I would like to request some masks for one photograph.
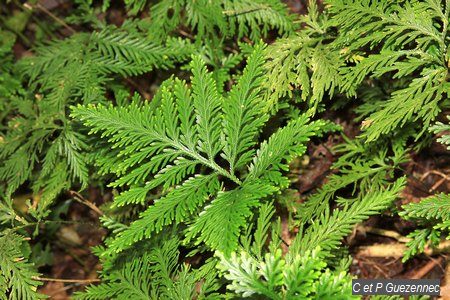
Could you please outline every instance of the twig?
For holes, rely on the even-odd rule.
[[[408,249],[406,245],[402,243],[392,243],[390,244],[375,244],[373,245],[360,247],[357,253],[357,256],[372,257],[403,257]],[[441,242],[435,247],[426,246],[423,252],[424,254],[429,256],[438,254],[443,253],[450,253],[450,241],[446,240]]]
[[[423,180],[431,174],[439,175],[440,176],[448,180],[450,180],[450,177],[443,173],[436,170],[430,170],[432,171],[428,171],[423,174],[420,179]]]
[[[446,260],[446,266],[444,272],[443,280],[441,282],[441,297],[438,299],[441,300],[449,300],[450,298],[450,261],[448,257]]]
[[[98,279],[64,279],[54,278],[40,277],[36,276],[32,278],[36,279],[34,280],[45,281],[54,282],[73,283],[81,283],[86,284],[95,282],[99,282],[102,280]]]
[[[50,298],[51,299],[55,296],[62,292],[66,291],[73,288],[74,287],[78,285],[76,284],[69,284],[71,285],[66,285],[59,289],[51,291],[51,292],[47,294]]]
[[[392,238],[402,243],[406,243],[412,240],[409,238],[403,236],[397,232],[395,231],[376,228],[369,226],[362,226],[362,225],[357,227],[357,230],[363,232],[367,232],[378,235],[387,237]]]
[[[224,10],[222,13],[227,16],[230,17],[234,17],[245,14],[251,13],[262,10],[266,10],[270,7],[263,5],[261,7],[255,8],[250,9],[241,11],[231,10]]]
[[[443,257],[439,257],[438,259],[432,259],[428,262],[422,267],[415,272],[414,273],[413,275],[408,278],[410,279],[420,279],[422,278],[432,270],[435,266],[440,265],[441,265],[443,261]]]
[[[178,31],[181,35],[186,37],[192,40],[195,40],[195,37],[191,34],[181,29],[178,30]]]
[[[72,197],[77,201],[87,206],[93,210],[102,217],[103,213],[96,205],[91,202],[87,201],[82,195],[75,191],[70,190],[69,192]]]
[[[436,170],[432,170],[424,173],[421,178],[422,181],[431,174],[433,174],[441,176],[442,178],[433,185],[429,190],[429,192],[433,192],[434,191],[443,183],[447,180],[448,182],[450,179],[450,177],[443,173]]]
[[[40,4],[39,3],[35,4],[25,3],[23,6],[28,9],[31,10],[34,8],[36,8],[40,10],[49,16],[58,23],[68,30],[73,34],[77,32],[69,25],[61,19],[55,15],[46,8]]]
[[[125,78],[124,80],[134,87],[146,100],[150,100],[152,96],[143,89],[135,82],[129,78]]]

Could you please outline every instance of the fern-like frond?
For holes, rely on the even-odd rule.
[[[177,39],[174,39],[167,42],[168,46],[154,43],[143,36],[134,32],[121,31],[114,27],[110,27],[98,32],[94,32],[89,39],[96,52],[92,53],[94,61],[101,70],[117,73],[127,76],[140,74],[150,71],[154,68],[159,68],[166,69],[173,66],[173,62],[181,59],[189,52],[187,43]]]
[[[367,144],[362,144],[360,139],[351,140],[343,136],[346,142],[334,148],[340,155],[339,159],[332,166],[333,169],[339,170],[339,173],[330,175],[327,182],[314,193],[307,198],[305,202],[299,205],[297,209],[298,215],[296,216],[302,224],[308,223],[324,213],[329,207],[330,202],[338,191],[349,186],[353,194],[359,199],[368,193],[382,190],[389,183],[388,179],[394,177],[394,170],[398,168],[400,164],[406,161],[406,154],[404,142],[401,137],[396,137],[392,145],[389,139],[386,144],[381,142],[377,145]],[[392,151],[393,155],[387,155],[388,151]]]
[[[255,41],[267,35],[268,31],[272,29],[276,29],[279,35],[284,35],[292,32],[295,27],[291,17],[287,13],[285,4],[277,0],[238,1],[230,0],[223,0],[223,12],[228,18],[230,30],[230,34],[235,34],[239,38],[246,36],[248,36]]]
[[[251,149],[255,144],[255,137],[267,120],[267,115],[262,114],[264,107],[263,101],[261,95],[261,87],[263,80],[263,68],[262,64],[265,60],[262,56],[264,47],[262,45],[258,45],[252,56],[248,59],[246,67],[238,82],[230,92],[228,98],[224,100],[223,109],[224,114],[223,125],[223,156],[230,164],[230,170],[233,171],[246,165],[251,159],[254,153]]]
[[[156,202],[140,215],[140,219],[132,223],[130,227],[120,233],[109,246],[113,250],[118,252],[126,248],[136,242],[149,237],[154,233],[159,232],[163,227],[173,223],[178,224],[186,221],[190,215],[199,210],[211,195],[215,194],[219,188],[217,177],[213,175],[205,176],[199,175],[186,180],[182,185],[177,187],[166,195],[155,201]]]
[[[342,169],[340,170],[342,174],[336,175],[334,174],[330,176],[328,181],[315,193],[308,197],[307,201],[299,206],[299,214],[301,222],[310,222],[315,217],[322,215],[329,207],[330,202],[334,197],[337,191],[350,185],[359,183],[361,181],[359,192],[364,194],[364,187],[370,185],[371,190],[377,190],[379,185],[385,182],[386,170],[390,167],[387,165],[380,166],[373,162],[351,164],[351,169]],[[357,190],[354,186],[353,191]]]
[[[341,54],[328,40],[334,38],[328,36],[326,32],[332,23],[329,22],[326,14],[320,14],[313,0],[308,4],[309,14],[301,19],[305,25],[304,29],[289,37],[284,39],[280,39],[268,47],[266,68],[268,72],[268,79],[265,85],[269,91],[266,97],[270,100],[269,107],[277,103],[279,99],[287,96],[291,99],[295,94],[300,94],[301,100],[309,102],[310,106],[316,109],[323,99],[326,94],[332,96],[342,83],[342,77],[339,69],[346,64],[344,58]],[[298,93],[292,93],[298,88]]]
[[[373,141],[382,135],[391,132],[394,128],[403,127],[408,121],[415,120],[422,120],[426,129],[441,110],[439,104],[443,97],[445,83],[448,72],[447,68],[438,68],[436,69],[425,69],[422,73],[422,77],[413,79],[408,87],[393,92],[390,99],[388,100],[383,108],[369,116],[365,121],[364,134],[368,141]]]
[[[4,232],[0,237],[0,291],[3,292],[0,296],[1,299],[22,300],[32,300],[45,298],[44,295],[37,293],[37,287],[42,284],[34,278],[40,275],[34,270],[33,265],[24,258],[20,250],[23,242],[23,238],[15,233],[9,232]]]
[[[115,263],[114,268],[103,272],[103,281],[99,286],[92,285],[88,287],[85,292],[76,294],[75,299],[95,300],[108,299],[172,299],[176,300],[193,299],[218,299],[215,293],[218,287],[216,283],[215,265],[215,261],[207,261],[200,269],[191,269],[187,264],[179,265],[178,262],[180,254],[178,249],[179,245],[179,240],[175,237],[166,237],[149,249],[139,251],[131,252],[129,256]]]
[[[360,200],[356,200],[345,205],[342,210],[336,210],[331,213],[327,211],[319,218],[313,221],[311,226],[305,231],[303,235],[298,235],[292,245],[294,253],[303,253],[316,247],[320,247],[325,251],[329,251],[336,248],[342,238],[346,235],[351,232],[353,226],[362,221],[371,215],[375,214],[386,208],[395,200],[405,183],[405,179],[401,178],[386,190],[369,193]]]
[[[415,230],[406,236],[410,239],[406,244],[407,248],[401,261],[405,262],[406,261],[415,255],[423,252],[426,246],[430,246],[432,247],[438,244],[440,240],[440,231],[433,228],[427,228],[423,229],[419,229]]]
[[[439,142],[445,145],[447,145],[447,149],[450,149],[450,134],[448,134],[446,133],[450,131],[450,126],[449,124],[445,124],[441,122],[438,122],[429,128],[430,131],[436,134],[441,134],[441,136],[436,140]],[[446,116],[448,117],[446,118],[450,120],[450,116]]]
[[[182,80],[172,79],[166,81],[151,103],[133,103],[127,106],[119,107],[96,105],[72,107],[72,116],[91,128],[91,134],[98,134],[110,144],[122,161],[107,166],[118,178],[111,186],[131,186],[115,199],[113,206],[118,207],[130,204],[145,204],[149,192],[162,186],[162,196],[143,212],[140,217],[108,243],[108,255],[121,252],[133,244],[156,233],[171,224],[187,224],[186,242],[205,243],[208,247],[228,253],[235,248],[246,222],[265,198],[288,185],[289,181],[281,172],[287,171],[290,159],[304,153],[309,138],[330,129],[326,121],[310,121],[306,115],[301,115],[276,132],[255,151],[258,135],[267,118],[264,114],[259,84],[262,72],[264,45],[256,45],[241,76],[229,93],[219,93],[212,74],[207,69],[203,60],[195,56],[191,64],[192,74],[190,89]]]
[[[401,212],[400,215],[411,219],[439,219],[444,221],[450,220],[450,195],[446,194],[441,194],[424,199],[417,203],[411,203],[407,205],[403,206],[404,211]]]
[[[216,198],[201,212],[199,216],[189,228],[186,237],[188,241],[199,235],[196,243],[204,242],[213,249],[217,249],[222,252],[229,253],[237,247],[239,235],[241,231],[246,225],[246,221],[252,214],[252,209],[258,206],[261,199],[275,192],[276,188],[261,182],[256,181],[254,182],[246,182],[240,187],[230,191],[223,192],[219,192]]]
[[[279,183],[284,180],[280,176],[280,171],[289,169],[286,162],[290,161],[293,157],[302,155],[306,150],[305,144],[311,136],[316,135],[321,132],[322,127],[327,123],[321,120],[309,123],[309,119],[305,114],[296,119],[290,122],[284,127],[275,132],[268,140],[263,142],[258,150],[249,167],[249,172],[246,180],[250,181],[259,178]]]
[[[414,122],[422,122],[421,128],[427,128],[441,110],[442,101],[448,96],[448,67],[445,62],[448,34],[448,25],[443,26],[439,24],[448,24],[448,4],[441,1],[407,1],[400,3],[389,1],[353,1],[329,0],[329,12],[332,16],[334,24],[339,29],[340,33],[334,42],[338,49],[342,48],[349,60],[356,62],[340,69],[343,76],[341,91],[351,95],[357,95],[357,89],[368,77],[384,80],[395,80],[390,85],[390,98],[386,101],[379,101],[370,115],[365,119],[363,127],[365,131],[362,136],[370,142],[376,140],[381,136],[391,133],[397,128],[402,128]],[[371,89],[369,80],[365,85]],[[417,134],[423,134],[424,129]]]
[[[212,160],[220,150],[220,127],[221,119],[219,114],[223,100],[217,90],[216,84],[211,73],[207,71],[205,64],[199,57],[194,57],[191,63],[192,75],[192,91],[195,96],[193,102],[196,113],[196,120],[199,138],[198,146],[199,150],[207,154],[208,158]]]
[[[227,255],[217,252],[220,262],[218,266],[223,273],[225,278],[232,282],[226,287],[240,296],[245,298],[254,296],[272,299],[327,299],[329,296],[338,299],[356,299],[357,297],[351,295],[351,287],[350,278],[344,273],[335,274],[328,270],[321,254],[317,249],[311,252],[307,252],[302,255],[297,255],[289,262],[283,257],[280,249],[272,253],[267,253],[262,260],[257,260],[244,251]]]

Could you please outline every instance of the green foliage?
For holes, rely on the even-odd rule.
[[[267,53],[268,60],[266,67],[268,74],[268,80],[266,84],[268,91],[269,107],[273,106],[279,98],[287,96],[293,97],[292,90],[296,87],[300,88],[300,99],[309,103],[312,107],[317,108],[318,104],[322,101],[327,92],[332,96],[335,91],[341,84],[341,76],[338,69],[345,63],[338,51],[334,50],[334,45],[327,42],[331,37],[326,34],[329,29],[332,25],[326,14],[320,14],[317,5],[315,1],[309,1],[308,9],[309,11],[308,15],[303,16],[300,20],[306,26],[300,31],[296,32],[296,34],[284,39],[280,39],[269,47]]]
[[[446,124],[444,124],[441,122],[437,122],[437,123],[430,127],[430,131],[431,131],[436,134],[441,134],[441,136],[436,140],[439,142],[445,145],[448,145],[446,149],[450,149],[450,136],[448,133],[449,130],[450,132],[450,125]],[[448,117],[446,118],[450,120],[450,116],[446,116]]]
[[[285,4],[278,0],[262,0],[252,1],[222,0],[218,1],[198,0],[159,1],[151,4],[146,0],[126,0],[125,3],[130,14],[135,14],[141,11],[149,11],[151,20],[152,30],[148,33],[156,38],[162,38],[170,34],[178,29],[182,26],[186,26],[194,33],[196,39],[211,39],[215,37],[237,38],[248,37],[255,41],[267,35],[269,30],[277,30],[280,35],[287,34],[293,31],[296,25],[292,22],[292,18],[288,15]],[[104,1],[103,9],[109,6],[109,1]]]
[[[313,221],[311,226],[301,235],[298,235],[292,247],[303,253],[307,251],[311,251],[319,246],[325,251],[331,251],[337,248],[341,239],[350,233],[354,225],[362,221],[368,217],[388,208],[397,197],[405,184],[405,178],[400,178],[387,189],[385,190],[370,192],[361,199],[347,200],[343,205],[343,209],[335,211],[331,213],[326,210],[318,219]]]
[[[245,298],[255,295],[259,295],[269,299],[358,299],[351,294],[351,280],[343,273],[334,273],[326,268],[326,264],[320,255],[320,251],[308,252],[301,256],[297,255],[289,261],[289,264],[283,259],[280,248],[276,252],[266,254],[263,260],[257,260],[244,251],[237,254],[233,253],[228,257],[223,256],[220,252],[218,255],[221,260],[219,266],[225,274],[224,277],[232,282],[226,288]]]
[[[280,232],[272,221],[275,211],[272,204],[262,204],[255,229],[249,226],[246,234],[242,236],[241,241],[242,248],[228,255],[219,252],[215,252],[219,260],[218,269],[222,271],[223,275],[231,283],[226,286],[235,295],[243,297],[262,297],[270,299],[353,299],[350,287],[350,278],[342,271],[336,270],[332,271],[327,266],[323,253],[319,248],[300,254],[293,247],[286,255],[282,255],[279,238]]]
[[[336,42],[340,47],[347,47],[348,51],[347,55],[359,54],[358,61],[355,66],[350,66],[342,69],[345,83],[341,90],[349,95],[354,95],[358,86],[368,76],[374,80],[382,80],[387,73],[394,79],[402,80],[403,84],[392,91],[386,100],[379,101],[380,106],[367,117],[364,127],[365,131],[364,135],[368,141],[372,141],[383,135],[391,132],[396,128],[402,127],[413,121],[419,121],[424,124],[423,128],[427,128],[440,111],[440,104],[448,95],[448,67],[446,63],[448,56],[447,46],[449,14],[450,10],[448,1],[431,0],[422,2],[416,1],[407,1],[403,3],[398,3],[387,1],[353,1],[330,1],[330,9],[336,25],[340,27],[341,33]]]
[[[407,236],[411,239],[407,244],[408,249],[403,258],[404,262],[415,255],[424,251],[425,247],[430,246],[432,247],[438,245],[440,241],[441,235],[447,235],[447,238],[450,238],[450,195],[446,194],[438,194],[422,200],[417,203],[410,203],[402,207],[405,209],[398,214],[408,220],[413,220],[428,227],[416,229]],[[434,126],[430,127],[430,131],[437,133],[442,133],[449,129],[448,126],[438,122]],[[447,135],[444,135],[440,138],[438,138],[438,142],[448,145],[449,143]]]
[[[134,255],[116,264],[114,269],[103,272],[103,282],[96,286],[92,285],[88,287],[84,293],[78,293],[75,299],[97,300],[104,299],[176,299],[182,300],[187,299],[217,299],[215,293],[211,293],[217,288],[215,280],[214,271],[215,265],[214,261],[207,262],[199,269],[191,269],[188,264],[178,265],[177,263],[179,256],[178,246],[180,242],[175,238],[163,240],[163,241],[156,245],[146,252]],[[201,282],[201,288],[197,289],[197,285]]]
[[[330,203],[338,192],[349,187],[351,188],[351,195],[360,200],[369,193],[376,192],[384,189],[389,184],[390,179],[394,177],[394,172],[399,169],[401,164],[407,161],[407,152],[405,148],[405,137],[398,134],[392,142],[388,140],[380,141],[376,144],[366,144],[360,139],[351,140],[344,136],[345,143],[338,146],[334,149],[340,156],[332,167],[339,172],[328,176],[328,181],[323,185],[314,193],[308,197],[307,201],[298,206],[298,213],[297,217],[301,223],[310,222],[327,211]]]
[[[449,107],[449,24],[450,4],[448,0],[342,0],[308,1],[307,14],[298,17],[288,13],[286,4],[278,0],[209,0],[157,1],[137,0],[111,1],[74,0],[53,9],[34,1],[0,3],[0,299],[37,299],[40,280],[36,268],[46,264],[54,246],[53,235],[57,228],[46,223],[59,224],[72,200],[54,201],[90,189],[113,195],[112,200],[103,199],[99,221],[110,234],[92,252],[102,260],[101,282],[75,294],[80,299],[351,299],[348,250],[341,242],[361,222],[382,212],[399,213],[392,204],[409,180],[409,154],[425,152],[434,132],[442,144],[450,146],[449,126],[435,120]],[[398,215],[417,224],[410,234],[404,261],[450,236],[450,195],[440,194],[404,206]],[[322,147],[333,162],[330,171],[314,170]],[[324,141],[324,132],[343,131],[342,139],[335,135]],[[30,248],[21,235],[33,237]],[[307,187],[297,187],[298,182],[306,182]]]
[[[309,122],[306,115],[301,116],[277,131],[255,151],[256,139],[261,128],[267,120],[262,108],[261,77],[263,69],[263,45],[257,45],[236,85],[224,97],[218,92],[216,83],[200,58],[194,56],[191,63],[192,77],[192,89],[188,88],[185,82],[172,78],[161,91],[160,103],[151,105],[134,103],[127,107],[79,106],[73,109],[72,116],[91,128],[91,133],[101,132],[118,152],[122,161],[109,169],[120,177],[111,185],[116,187],[128,185],[132,187],[116,198],[114,205],[118,207],[134,203],[144,203],[147,193],[161,185],[164,195],[155,201],[128,229],[121,232],[108,246],[111,251],[119,252],[144,238],[148,238],[170,224],[189,224],[186,234],[186,242],[194,240],[196,244],[203,242],[210,247],[228,253],[237,246],[238,236],[260,201],[288,184],[287,180],[282,174],[291,158],[302,154],[306,149],[304,145],[310,137],[321,132],[324,122]],[[218,164],[216,160],[219,156],[226,160],[226,164]]]
[[[181,40],[169,40],[165,46],[153,43],[145,38],[136,31],[128,32],[122,29],[108,27],[103,30],[90,35],[83,33],[76,34],[64,40],[53,41],[36,49],[36,55],[19,61],[19,70],[23,76],[29,79],[31,88],[36,91],[35,96],[14,94],[8,101],[11,116],[8,120],[7,129],[1,148],[0,178],[6,182],[8,194],[14,193],[26,180],[33,180],[32,187],[36,195],[41,193],[42,200],[39,206],[39,215],[43,218],[48,212],[47,207],[60,192],[78,183],[84,188],[88,185],[89,177],[88,166],[89,160],[87,140],[77,124],[72,122],[67,115],[67,109],[70,104],[81,103],[99,103],[106,102],[105,93],[105,84],[110,81],[115,73],[124,76],[141,74],[157,67],[162,68],[173,67],[174,62],[181,60],[192,50]]]
[[[44,298],[44,295],[36,293],[36,289],[41,283],[35,279],[39,274],[34,269],[33,265],[24,258],[21,250],[24,239],[22,237],[12,232],[3,232],[0,236],[0,299],[23,300],[31,300]]]
[[[370,110],[366,110],[367,117],[363,123],[364,132],[362,136],[368,141],[373,141],[400,128],[417,121],[424,125],[418,128],[426,130],[441,110],[444,101],[448,96],[449,85],[448,78],[448,42],[449,2],[439,0],[394,2],[385,0],[375,1],[353,1],[329,0],[325,13],[319,15],[315,1],[310,1],[310,14],[302,19],[306,27],[295,36],[279,41],[269,48],[267,68],[271,74],[268,84],[269,91],[274,91],[274,102],[278,97],[288,96],[292,97],[291,87],[300,86],[302,100],[308,100],[310,106],[316,107],[326,93],[332,96],[338,91],[348,96],[362,95],[367,94],[369,90],[378,88],[378,83],[388,78],[393,80],[386,92],[370,105]]]
[[[402,206],[404,210],[399,213],[402,217],[408,220],[414,220],[428,225],[428,228],[418,229],[412,232],[408,236],[412,240],[407,243],[408,247],[408,250],[403,259],[405,261],[414,255],[423,252],[426,246],[436,246],[440,241],[440,236],[445,232],[448,238],[450,237],[450,195],[446,194],[439,194],[434,196],[424,199],[417,203],[412,203]]]

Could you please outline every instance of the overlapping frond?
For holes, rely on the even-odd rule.
[[[384,191],[378,191],[366,194],[361,200],[350,201],[342,210],[336,210],[332,212],[327,211],[323,214],[317,220],[313,221],[311,226],[305,231],[303,235],[298,235],[292,247],[302,253],[306,251],[314,249],[316,247],[321,247],[325,252],[336,248],[342,238],[351,232],[354,225],[362,221],[371,215],[375,214],[382,210],[387,208],[396,198],[403,187],[405,183],[405,179],[401,178]]]
[[[11,232],[3,232],[0,237],[0,299],[23,300],[32,300],[45,298],[44,295],[37,293],[36,289],[41,283],[35,279],[39,274],[34,269],[33,265],[26,260],[21,252],[21,245],[23,241],[23,237]]]
[[[98,133],[114,147],[123,160],[110,169],[119,177],[111,186],[132,186],[129,190],[122,192],[115,200],[114,206],[118,207],[136,203],[144,204],[148,193],[162,185],[164,194],[142,213],[139,219],[117,235],[108,246],[112,252],[120,252],[136,242],[149,237],[171,223],[189,225],[186,234],[186,242],[204,243],[211,248],[228,253],[237,245],[240,234],[246,223],[262,200],[287,185],[288,181],[281,172],[288,170],[288,164],[293,157],[303,154],[310,137],[319,134],[328,127],[323,121],[310,122],[306,114],[292,121],[275,133],[255,151],[259,131],[267,120],[264,114],[260,86],[264,60],[264,45],[256,45],[242,74],[229,93],[219,93],[211,72],[207,71],[205,64],[199,57],[194,57],[191,64],[192,76],[190,89],[183,81],[172,79],[165,83],[158,96],[159,102],[139,105],[135,103],[127,107],[83,106],[73,107],[72,116],[91,128],[91,133]],[[219,156],[225,159],[225,163],[218,161]],[[236,186],[230,188],[230,182]]]
[[[226,256],[221,253],[217,253],[220,259],[219,267],[224,273],[224,277],[232,282],[226,288],[245,298],[253,296],[258,296],[271,299],[326,299],[329,297],[335,299],[352,299],[357,297],[351,295],[351,286],[349,278],[345,273],[333,273],[326,268],[326,264],[321,255],[320,250],[307,251],[304,255],[297,255],[288,263],[282,256],[281,249],[273,253],[267,253],[261,261],[256,259],[244,251]]]

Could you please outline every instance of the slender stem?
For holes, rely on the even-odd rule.
[[[220,174],[228,178],[239,185],[243,184],[242,183],[234,174],[232,174],[221,167],[215,162],[213,160],[207,159],[197,153],[186,147],[184,147],[179,150],[183,150],[187,152],[194,158],[200,161],[204,164],[215,170]]]
[[[40,10],[46,14],[69,31],[69,32],[73,34],[77,32],[69,25],[64,21],[51,12],[46,8],[40,4],[39,3],[32,5],[34,4],[25,3],[23,6],[28,9],[31,10],[34,8],[36,8]]]
[[[179,142],[180,141],[176,141],[172,140],[165,136],[159,134],[158,138],[159,138],[163,141],[173,145],[175,148],[181,151],[186,153],[193,158],[197,160],[216,171],[220,174],[228,178],[240,186],[242,183],[235,175],[229,172],[223,168],[219,166],[216,162],[211,159],[208,159],[199,154],[192,149],[187,147]]]
[[[90,224],[95,227],[98,227],[91,222],[70,221],[56,220],[45,220],[47,221],[35,222],[31,222],[23,225],[12,227],[14,228],[6,229],[8,230],[15,231],[28,227],[36,225],[45,224],[59,223],[60,224]]]
[[[69,192],[72,197],[77,201],[85,205],[90,208],[94,211],[101,216],[104,214],[96,205],[91,202],[90,202],[83,197],[82,195],[75,191],[70,190]]]
[[[98,279],[67,279],[51,278],[35,276],[36,277],[32,277],[36,280],[43,281],[57,282],[70,283],[83,283],[87,284],[90,283],[99,282],[102,280]]]

